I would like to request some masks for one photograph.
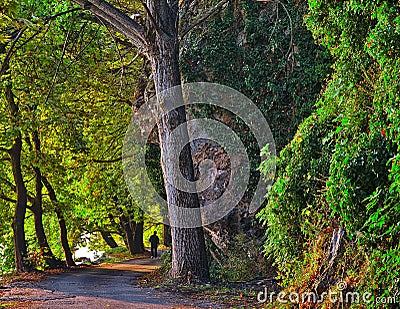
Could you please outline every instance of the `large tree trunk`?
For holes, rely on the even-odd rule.
[[[180,191],[170,184],[167,178],[171,177],[169,169],[173,159],[176,145],[168,143],[168,137],[176,127],[186,122],[186,114],[185,107],[180,107],[170,112],[159,120],[158,125],[161,154],[161,160],[169,210],[169,217],[171,225],[172,247],[172,266],[170,272],[170,277],[180,277],[195,276],[202,280],[207,280],[209,276],[209,270],[207,260],[203,227],[193,228],[183,228],[175,226],[177,223],[176,216],[180,216],[174,212],[172,207],[184,207],[199,208],[199,202],[197,194]],[[155,21],[157,25],[164,25],[163,30],[169,35],[155,35],[151,59],[156,93],[160,105],[162,101],[161,93],[165,90],[181,84],[179,65],[179,46],[177,25],[178,11],[170,8],[163,7],[164,1],[159,4],[154,1],[146,1],[153,16],[161,19]],[[194,171],[189,143],[180,153],[182,175],[188,180],[194,182]],[[188,136],[180,136],[184,140],[189,141]]]
[[[144,222],[142,221],[138,221],[140,222],[136,222],[135,226],[135,230],[133,244],[134,248],[133,249],[135,253],[142,253],[146,250],[144,250],[143,236]]]
[[[120,221],[123,229],[125,233],[125,242],[131,255],[133,255],[136,253],[134,248],[134,230],[132,227],[132,221],[129,217],[122,214],[120,217]]]
[[[69,267],[74,266],[76,265],[73,259],[73,256],[69,245],[68,238],[68,234],[65,220],[63,215],[61,211],[57,207],[57,198],[54,190],[52,186],[49,182],[46,177],[42,177],[42,181],[47,190],[49,194],[50,199],[56,206],[55,212],[59,221],[60,233],[61,242],[64,252],[67,266]]]
[[[34,216],[34,221],[35,231],[37,239],[40,249],[42,255],[45,261],[49,268],[53,269],[62,266],[60,262],[55,257],[48,243],[47,239],[43,225],[43,212],[41,200],[40,201],[41,197],[36,196],[33,204],[30,209]]]
[[[118,246],[118,245],[112,236],[112,234],[110,232],[100,231],[100,233],[102,237],[107,244],[110,248],[117,248]]]
[[[25,236],[24,223],[27,205],[27,194],[21,170],[21,158],[22,144],[21,137],[17,137],[15,140],[10,152],[12,169],[14,179],[16,186],[16,195],[17,195],[14,214],[13,223],[14,242],[15,260],[16,268],[17,272],[24,272],[32,269],[27,260],[27,250]]]
[[[167,247],[170,247],[172,243],[171,231],[171,227],[168,225],[164,224],[163,227],[163,245]]]

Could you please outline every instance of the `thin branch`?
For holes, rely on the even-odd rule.
[[[185,29],[182,32],[180,36],[180,39],[182,39],[194,28],[210,17],[212,15],[218,11],[220,9],[231,0],[221,0],[220,2],[213,7],[208,10],[208,11],[204,13],[204,15],[195,21]]]
[[[10,187],[12,191],[16,191],[16,189],[15,185],[8,180],[3,178],[0,178],[0,182],[1,182],[5,184]]]
[[[2,194],[0,194],[0,198],[8,202],[16,203],[16,200],[10,198]]]
[[[93,159],[92,162],[97,163],[114,163],[122,160],[122,157],[117,157],[119,158],[109,160],[105,160]]]
[[[44,17],[43,20],[48,21],[50,21],[58,17],[72,12],[81,10],[81,8],[75,8],[62,12],[49,16]],[[36,32],[24,42],[20,45],[17,47],[19,48],[23,47],[25,45],[34,38],[42,31],[44,27],[42,25],[38,30],[34,31]],[[49,27],[47,27],[46,32],[48,31]]]
[[[134,64],[134,62],[140,55],[140,53],[137,53],[126,66],[127,67],[129,67],[133,62]]]
[[[44,105],[46,105],[48,101],[53,89],[59,72],[62,60],[63,60],[66,50],[66,49],[70,35],[70,31],[68,31],[64,43],[61,56],[56,68],[56,70],[53,77],[52,83],[50,87],[45,100]]]
[[[38,35],[43,29],[43,27],[40,27],[39,29],[35,31],[35,33],[20,45],[19,44],[18,48],[21,48],[28,43]]]
[[[125,67],[123,62],[123,58],[120,51],[117,41],[115,38],[115,37],[108,27],[105,25],[103,21],[99,18],[99,20],[107,30],[113,39],[117,52],[121,66],[120,83],[119,93],[123,92],[122,91],[123,83],[123,78],[125,71]]]
[[[18,33],[14,40],[13,41],[7,53],[0,69],[0,76],[2,76],[8,66],[9,61],[13,53],[14,48],[17,42],[21,37],[26,28],[22,28]]]
[[[0,178],[0,182],[2,182],[8,186],[9,186],[12,191],[16,192],[16,190],[17,190],[15,185],[8,180],[3,178]],[[34,198],[27,193],[27,195],[28,201],[32,203],[34,199]]]
[[[55,14],[50,16],[44,17],[44,20],[51,20],[63,15],[77,11],[82,10],[82,8],[72,8],[72,9],[62,12]]]
[[[100,26],[98,26],[95,33],[91,39],[89,41],[77,54],[70,62],[68,65],[60,70],[59,73],[64,72],[69,68],[76,62],[81,59],[83,53],[87,48],[95,39],[100,29]]]
[[[43,184],[46,188],[47,190],[51,201],[56,202],[57,202],[57,200],[55,192],[53,188],[47,178],[43,175],[42,175],[41,179]]]
[[[0,70],[0,76],[3,75],[5,68],[5,63],[10,59],[13,54],[13,50],[17,42],[27,28],[22,28],[18,33],[11,46],[3,62],[2,66]],[[43,20],[47,21],[52,20],[60,16],[76,11],[81,10],[81,8],[74,8],[69,10],[62,12],[49,16],[43,18]],[[43,27],[41,27],[37,30],[36,30],[34,34],[23,43],[19,45],[19,49],[25,45],[40,33],[43,29]]]
[[[291,35],[289,47],[285,55],[285,58],[287,58],[290,53],[293,46],[293,26],[292,19],[284,3],[283,3],[279,0],[255,0],[258,2],[267,2],[272,1],[281,5],[283,8],[289,20],[290,32]]]
[[[95,229],[91,229],[83,227],[83,231],[84,230],[90,233],[99,232],[107,232],[113,234],[121,235],[122,237],[122,233],[118,231],[112,230],[106,230],[99,228]]]

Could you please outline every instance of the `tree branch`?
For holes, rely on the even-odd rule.
[[[82,8],[72,8],[72,9],[62,12],[55,14],[50,16],[44,17],[44,20],[51,20],[63,15],[77,11],[82,10]]]
[[[17,35],[13,41],[13,42],[4,60],[0,70],[0,76],[4,74],[5,67],[5,63],[8,62],[13,54],[13,50],[18,40],[19,40],[26,28],[23,28],[18,31]],[[49,16],[44,17],[43,20],[48,21],[52,20],[60,16],[73,12],[80,10],[82,9],[80,8],[75,8]],[[18,47],[20,48],[26,44],[36,36],[38,35],[43,28],[44,27],[40,27],[35,33],[22,44]]]
[[[194,28],[210,17],[212,15],[218,11],[220,9],[231,0],[221,0],[220,2],[203,14],[204,15],[195,21],[190,25],[183,30],[182,30],[179,38],[182,39],[183,39],[185,35],[186,35]]]
[[[18,33],[14,40],[13,41],[5,57],[1,67],[0,70],[0,76],[2,76],[6,70],[6,69],[8,66],[9,61],[13,53],[13,50],[18,40],[19,40],[26,28],[22,28]]]
[[[162,31],[156,23],[154,18],[149,8],[145,2],[146,1],[141,1],[141,3],[143,6],[147,14],[151,24],[153,27],[157,35],[160,37],[162,36]]]
[[[9,198],[6,196],[2,194],[0,194],[0,198],[8,202],[16,203],[16,200]]]
[[[117,157],[119,158],[109,160],[105,160],[93,159],[92,162],[97,163],[112,163],[117,162],[122,160],[122,157]]]
[[[53,202],[57,202],[57,199],[56,194],[52,186],[46,177],[42,175],[42,177],[41,177],[43,185],[45,186],[47,190],[51,201]]]
[[[44,106],[46,106],[52,92],[58,75],[60,68],[62,62],[65,54],[69,39],[70,35],[70,31],[68,31],[63,45],[62,53],[57,65],[55,72],[53,76],[52,82],[50,86],[50,88],[45,99]]]
[[[71,0],[81,6],[82,8],[87,10],[108,23],[115,29],[124,35],[136,45],[136,47],[146,52],[148,49],[148,43],[145,37],[144,27],[132,19],[124,13],[118,9],[107,2],[102,0]]]
[[[12,191],[16,192],[16,190],[17,190],[15,185],[6,179],[2,178],[0,178],[0,182],[2,182],[6,184],[8,186],[9,186]],[[32,203],[34,200],[34,198],[27,193],[27,197],[29,202]]]

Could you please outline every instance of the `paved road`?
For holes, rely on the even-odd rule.
[[[159,291],[151,288],[141,288],[137,280],[140,276],[153,270],[157,266],[155,260],[147,259],[142,259],[96,267],[92,267],[49,276],[44,281],[37,283],[29,283],[10,290],[8,294],[3,292],[0,300],[7,301],[18,301],[18,308],[64,309],[66,308],[89,309],[112,308],[118,309],[137,308],[145,309],[150,308],[218,308],[214,305],[203,303],[197,300],[186,299],[182,296]]]

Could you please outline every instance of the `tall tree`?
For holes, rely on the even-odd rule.
[[[159,1],[153,0],[141,1],[145,17],[143,22],[139,23],[116,7],[105,1],[99,0],[72,0],[77,4],[95,14],[99,19],[127,37],[141,51],[148,57],[152,68],[157,99],[160,104],[162,92],[170,88],[181,84],[181,79],[179,67],[179,38],[178,29],[180,16],[178,0],[163,0]],[[167,172],[175,151],[174,146],[168,143],[168,137],[174,129],[186,121],[186,109],[182,107],[174,110],[161,117],[157,123],[161,150],[161,159],[168,204],[170,208],[170,217],[172,228],[172,267],[169,274],[173,277],[186,276],[190,273],[202,279],[207,279],[209,275],[204,236],[202,227],[194,228],[182,228],[174,226],[173,215],[171,215],[171,207],[184,207],[199,208],[198,195],[178,190],[167,181]],[[182,150],[180,157],[184,167],[182,171],[184,177],[190,181],[194,180],[193,164],[189,145]],[[205,18],[228,1],[222,0],[205,14]],[[187,9],[190,5],[194,5],[196,1],[181,1],[181,7]],[[182,34],[186,33],[193,27],[189,25]],[[196,19],[194,26],[200,21]]]
[[[2,64],[0,77],[4,82],[3,94],[5,98],[14,132],[13,142],[10,149],[1,149],[9,154],[11,160],[12,172],[15,184],[16,199],[15,204],[14,216],[12,225],[14,234],[14,246],[16,270],[20,272],[26,271],[30,269],[30,266],[27,260],[27,250],[24,227],[25,217],[27,206],[27,192],[22,172],[21,165],[22,141],[22,136],[18,123],[20,115],[19,106],[15,100],[13,91],[12,90],[12,83],[11,76],[9,72],[10,67],[9,64],[9,58],[10,51],[6,52],[6,44],[0,44],[0,54],[6,54],[4,62]],[[14,41],[15,43],[22,34],[22,30],[16,33]]]

